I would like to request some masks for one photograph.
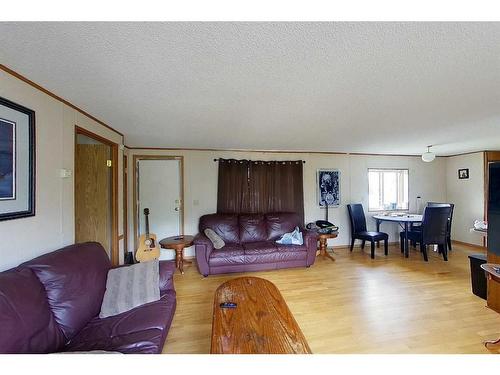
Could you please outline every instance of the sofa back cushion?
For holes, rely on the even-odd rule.
[[[65,343],[65,337],[59,328],[49,307],[44,287],[32,271],[27,268],[19,268],[6,271],[0,273],[0,353],[47,353],[59,350]]]
[[[21,267],[26,267],[32,270],[45,288],[50,308],[56,320],[68,341],[93,318],[99,314],[106,284],[107,273],[111,266],[108,256],[102,246],[95,242],[88,242],[69,246],[41,256],[23,264]]]
[[[236,243],[240,243],[239,233],[238,216],[234,214],[208,214],[210,215],[205,215],[200,218],[199,231],[203,234],[205,229],[210,228],[217,234],[221,237],[226,244]]]
[[[265,215],[267,226],[267,240],[274,241],[280,238],[283,234],[291,232],[298,226],[299,228],[302,226],[300,218],[298,214],[294,213],[269,213]]]
[[[239,216],[240,239],[242,243],[256,242],[265,241],[267,240],[267,228],[265,218],[263,214],[243,214]]]

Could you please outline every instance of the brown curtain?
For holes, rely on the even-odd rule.
[[[219,159],[218,180],[218,187],[217,210],[218,213],[236,213],[247,212],[248,208],[248,168],[249,162],[246,160],[224,159]]]
[[[269,162],[261,161],[250,161],[249,166],[249,197],[248,212],[253,213],[264,213],[269,212],[269,209],[272,205],[272,196],[273,192],[272,173]]]
[[[303,165],[302,161],[285,161],[253,162],[250,162],[250,177],[249,186],[250,190],[249,194],[250,200],[249,205],[252,212],[294,212],[298,214],[302,222],[304,221],[303,175]]]
[[[245,213],[294,212],[298,214],[302,222],[304,221],[303,174],[303,161],[256,161],[219,159],[218,213]]]

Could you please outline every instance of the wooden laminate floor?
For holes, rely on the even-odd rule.
[[[312,267],[248,273],[271,281],[278,287],[305,336],[314,353],[495,353],[498,349],[489,351],[483,345],[482,341],[500,336],[500,315],[486,307],[486,301],[471,293],[468,255],[478,251],[455,244],[447,263],[431,250],[428,263],[423,261],[419,252],[412,250],[409,258],[405,260],[397,247],[391,247],[387,258],[379,248],[375,260],[370,260],[369,247],[363,251],[357,247],[352,254],[348,249],[335,249],[335,262],[318,258]],[[223,282],[246,274],[231,274],[202,278],[194,264],[185,268],[185,275],[175,274],[175,282],[178,301],[177,310],[163,352],[168,353],[209,353],[210,347],[213,296],[216,289]]]

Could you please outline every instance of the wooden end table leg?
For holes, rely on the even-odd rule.
[[[181,274],[184,274],[183,267],[183,248],[179,246],[175,248],[176,254],[176,266],[178,270],[179,270]]]
[[[320,255],[324,258],[329,258],[333,261],[335,261],[335,260],[327,251],[327,238],[321,238],[319,239]]]

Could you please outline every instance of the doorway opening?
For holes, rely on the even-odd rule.
[[[134,155],[133,165],[134,169],[134,200],[134,248],[137,249],[139,235],[145,232],[145,216],[143,212],[145,208],[149,208],[149,226],[150,232],[156,234],[158,240],[172,236],[184,235],[184,208],[183,185],[183,156],[156,156]],[[172,259],[174,254],[169,251],[162,251],[159,259]]]
[[[101,243],[108,255],[113,265],[117,265],[119,261],[118,250],[118,240],[117,167],[118,145],[106,139],[79,127],[75,127],[75,186],[74,190],[75,204],[75,243],[94,241]]]

